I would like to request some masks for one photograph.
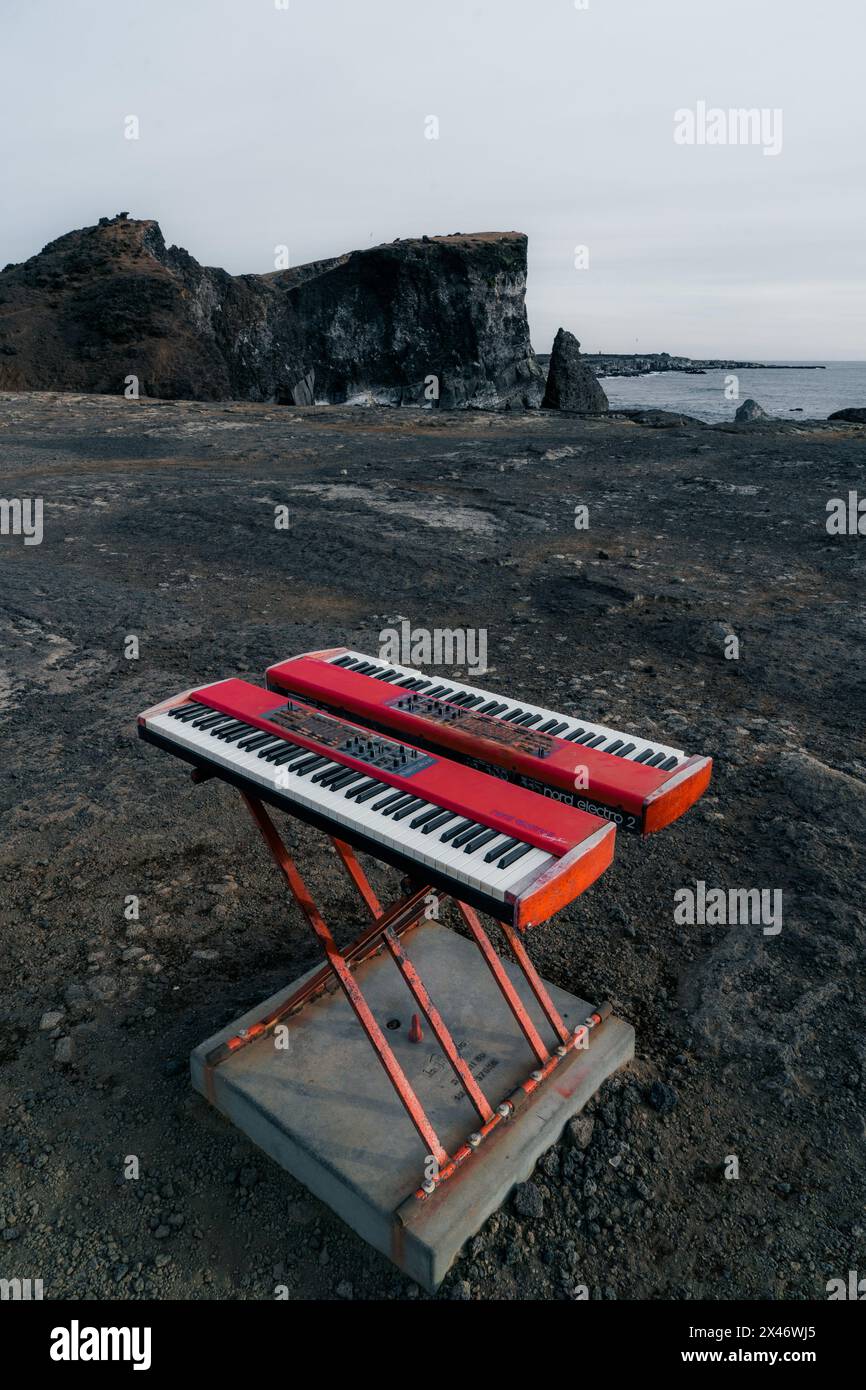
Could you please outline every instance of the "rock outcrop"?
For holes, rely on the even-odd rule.
[[[831,413],[827,420],[861,424],[866,424],[866,408],[862,407],[850,407]]]
[[[51,389],[119,393],[130,376],[137,377],[141,395],[176,398],[274,401],[297,405],[348,401],[497,409],[540,405],[544,378],[532,351],[525,308],[527,237],[518,233],[485,233],[404,240],[270,274],[233,276],[218,268],[203,267],[181,247],[167,247],[157,223],[120,215],[53,241],[31,259],[0,272],[0,389]]]
[[[561,327],[557,333],[550,358],[546,388],[542,403],[544,408],[595,413],[607,412],[609,407],[608,399],[593,371],[580,357],[580,345],[575,336]]]
[[[767,420],[771,418],[764,409],[753,399],[749,398],[740,405],[735,414],[735,422],[744,423]]]

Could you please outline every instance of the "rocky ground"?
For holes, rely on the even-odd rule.
[[[637,1030],[637,1060],[609,1082],[527,1183],[470,1243],[440,1291],[439,1298],[572,1298],[583,1284],[594,1298],[824,1298],[826,1281],[866,1267],[863,1202],[864,1088],[862,839],[866,822],[861,538],[826,534],[826,501],[866,487],[866,435],[859,425],[652,426],[536,413],[499,415],[312,409],[13,394],[0,397],[0,492],[45,500],[44,542],[0,539],[0,726],[3,755],[0,862],[0,1103],[3,1118],[0,1277],[43,1277],[46,1297],[272,1298],[279,1283],[296,1298],[426,1298],[190,1090],[186,1056],[197,1042],[317,960],[306,930],[232,795],[215,782],[195,790],[175,762],[136,740],[135,714],[186,685],[234,674],[260,679],[267,664],[295,652],[344,641],[369,650],[398,614],[421,626],[487,628],[491,687],[660,736],[717,760],[712,789],[682,822],[647,842],[622,838],[614,867],[584,897],[529,940],[545,976],[591,999],[608,996]],[[673,893],[693,883],[783,890],[784,928],[677,926]],[[350,924],[357,910],[320,836],[295,831],[327,913]],[[290,507],[291,529],[274,529],[277,504]],[[728,633],[740,638],[739,660],[723,657]],[[574,529],[577,505],[589,505],[589,530]],[[139,1180],[124,1179],[126,1156],[139,1157]],[[124,917],[127,896],[140,897],[140,920]],[[139,638],[139,659],[126,658],[128,636]],[[723,1176],[735,1154],[740,1178]]]

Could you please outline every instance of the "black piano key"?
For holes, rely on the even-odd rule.
[[[395,670],[390,671],[377,678],[386,683],[393,683],[399,674],[399,672]]]
[[[542,716],[536,713],[532,714],[526,714],[514,721],[515,725],[522,727],[529,727],[536,723]]]
[[[426,689],[431,683],[429,680],[421,680],[415,682],[415,690],[419,692]]]
[[[221,731],[217,733],[216,737],[221,738],[228,744],[235,743],[239,740],[245,738],[255,732],[252,726],[244,724],[238,729],[225,733]]]
[[[405,793],[401,793],[397,801],[391,801],[389,805],[384,808],[381,813],[384,816],[390,816],[395,812],[409,805],[414,805],[420,800],[412,794]],[[374,804],[374,811],[376,807]]]
[[[282,739],[279,743],[261,753],[265,761],[271,761],[275,759],[280,755],[284,753],[288,756],[292,751],[300,751],[298,745],[293,744],[289,741]]]
[[[402,799],[405,794],[402,790],[396,791],[391,786],[389,795],[373,805],[372,809],[377,812],[382,810],[388,806],[395,803],[397,799]]]
[[[459,706],[464,707],[472,701],[472,697],[469,692],[463,691],[459,691],[448,698],[449,702]]]
[[[300,776],[304,776],[309,772],[318,770],[330,761],[329,759],[320,755],[313,755],[295,764],[291,771]]]
[[[599,734],[587,742],[586,746],[589,748],[597,748],[598,746],[606,741],[607,735]]]
[[[488,828],[478,823],[472,823],[470,826],[453,837],[453,848],[461,848],[485,829]]]
[[[637,763],[643,764],[650,757],[653,752],[652,748],[647,747],[637,758],[633,760]]]
[[[472,708],[480,702],[483,702],[483,696],[477,695],[470,695],[467,699],[463,701],[463,708]]]
[[[299,761],[302,756],[308,756],[309,750],[290,745],[286,751],[277,753],[272,760],[274,766],[284,766],[291,762]]]
[[[444,692],[448,689],[447,685],[442,684],[436,686],[427,692],[428,698],[441,698]]]
[[[621,738],[616,738],[603,750],[609,754],[614,754],[623,746],[624,740]]]
[[[377,787],[381,785],[377,780],[365,777],[363,781],[354,786],[345,793],[347,799],[359,798],[361,793],[368,792],[372,793]]]
[[[377,780],[373,784],[369,789],[362,792],[355,798],[357,804],[362,804],[375,795],[380,795],[383,788],[387,785],[382,783]]]
[[[616,751],[616,756],[625,758],[638,746],[633,742],[628,742]],[[611,748],[607,751],[613,751]]]
[[[480,714],[491,713],[494,709],[498,707],[498,701],[491,699],[481,706],[476,712]]]
[[[414,677],[404,677],[395,682],[396,686],[408,688],[414,684]]]
[[[493,846],[484,856],[485,862],[490,863],[509,851],[520,843],[517,839],[505,837],[500,843]]]
[[[237,748],[243,748],[249,740],[253,740],[261,735],[263,731],[255,726],[248,726],[247,731],[242,733],[237,740]]]
[[[258,757],[266,761],[273,760],[280,753],[286,750],[287,747],[286,740],[282,738],[275,738],[272,744],[260,747],[258,751]]]
[[[427,822],[422,828],[422,834],[429,834],[440,826],[455,818],[456,813],[447,811],[441,811],[435,818]]]
[[[567,721],[560,721],[549,732],[551,737],[559,737],[568,726]]]
[[[508,867],[530,851],[533,847],[528,844],[521,844],[498,861],[498,868],[503,869]]]
[[[332,779],[339,777],[347,770],[345,764],[339,763],[335,763],[330,767],[319,771],[310,781],[314,783],[320,783],[324,786],[328,785]]]
[[[475,852],[491,842],[490,841],[500,836],[500,832],[494,829],[488,829],[481,834],[475,836],[463,845],[464,853],[470,854]]]
[[[453,839],[464,831],[477,826],[477,823],[469,819],[461,819],[455,826],[451,826],[438,837],[441,842],[446,843]]]
[[[536,732],[546,733],[551,731],[558,722],[555,718],[549,718],[544,724],[540,725]]]
[[[590,730],[574,740],[576,745],[589,746],[593,740],[594,736]]]
[[[177,716],[181,722],[187,722],[197,717],[205,712],[209,707],[197,703],[191,706],[183,707],[177,712]]]
[[[329,759],[329,765],[319,769],[311,779],[311,783],[320,783],[325,784],[333,777],[339,776],[341,772],[346,770],[345,764],[339,763]]]
[[[326,758],[323,754],[321,765],[313,769],[314,776],[310,778],[311,783],[321,781],[323,777],[327,777],[336,776],[336,774],[341,767],[345,767],[345,763],[335,763],[333,758]]]
[[[329,784],[330,791],[342,791],[350,785],[357,782],[361,779],[366,780],[363,773],[355,769],[344,769],[343,773],[331,780]]]
[[[500,701],[495,709],[488,712],[495,717],[500,717],[503,711],[508,710],[508,704],[504,701]]]
[[[666,760],[659,765],[660,770],[666,771],[674,768],[678,765],[679,759],[674,756],[669,756]]]
[[[412,797],[411,802],[404,805],[396,809],[396,811],[387,813],[392,815],[392,819],[396,822],[401,820],[408,815],[418,812],[421,808],[430,805],[422,798]]]
[[[503,716],[503,722],[512,722],[516,719],[524,714],[526,712],[521,707],[517,707],[509,712],[509,713]]]
[[[273,736],[263,743],[258,744],[254,750],[260,758],[268,751],[273,751],[283,745],[283,739],[277,736]]]
[[[441,808],[433,806],[430,810],[425,811],[410,822],[410,828],[414,829],[425,825],[434,818],[442,814]]]
[[[581,736],[585,735],[585,731],[582,726],[578,726],[569,733],[570,734],[565,735],[565,741],[578,741]]]
[[[348,666],[353,664],[353,659],[350,655],[346,654],[342,656],[334,659],[330,664],[337,666]]]
[[[656,752],[651,758],[647,759],[645,766],[650,767],[654,767],[661,763],[664,759],[664,754],[660,752]]]
[[[242,739],[238,742],[237,747],[246,751],[254,751],[263,744],[270,741],[274,736],[271,733],[258,730],[252,737]]]

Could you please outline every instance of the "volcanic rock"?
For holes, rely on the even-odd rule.
[[[485,233],[404,240],[265,275],[230,275],[219,268],[203,267],[181,247],[167,247],[157,222],[119,215],[52,241],[36,257],[0,272],[0,390],[49,389],[194,399],[240,399],[301,405],[352,402],[500,409],[539,406],[544,377],[531,348],[525,305],[527,238],[519,233]]]
[[[735,417],[735,422],[749,422],[766,420],[770,418],[765,410],[753,399],[750,398],[743,402],[736,412]]]
[[[556,336],[551,355],[546,388],[542,404],[544,408],[596,413],[607,412],[609,407],[606,395],[593,371],[580,357],[580,344],[573,334],[560,327]]]
[[[862,424],[866,424],[866,407],[852,407],[837,411],[828,416],[829,421],[839,421]]]

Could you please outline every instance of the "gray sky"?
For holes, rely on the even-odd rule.
[[[577,0],[454,0],[287,0],[166,0],[0,0],[0,264],[25,259],[53,237],[121,210],[159,220],[167,240],[232,273],[273,270],[275,245],[288,244],[292,264],[407,235],[518,229],[530,234],[529,312],[535,350],[546,351],[560,323],[576,333],[585,349],[808,359],[866,357],[866,99],[863,75],[865,0]],[[709,107],[782,111],[782,150],[775,158],[753,144],[723,144],[676,144],[674,112]],[[124,139],[124,119],[133,114],[141,122],[138,141]],[[574,269],[575,246],[589,247],[589,269]],[[425,138],[425,118],[438,117],[439,139]]]

